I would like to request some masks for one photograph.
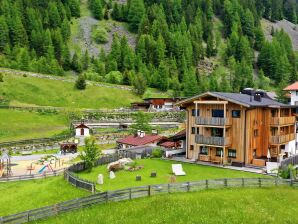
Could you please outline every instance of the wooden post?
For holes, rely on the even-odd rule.
[[[187,182],[187,192],[191,191],[190,190],[190,182]]]
[[[132,197],[132,190],[133,189],[129,188],[129,198],[131,201]]]
[[[172,193],[170,191],[170,184],[168,184],[168,193]]]
[[[258,178],[259,187],[261,187],[261,178]]]
[[[208,180],[206,180],[205,184],[206,182],[206,189],[208,189]]]
[[[224,181],[224,187],[227,187],[228,186],[227,182],[229,181],[225,178]]]
[[[148,188],[148,195],[150,198],[151,194],[151,185],[149,185]]]
[[[245,185],[245,181],[243,177],[242,179],[242,187],[246,186]]]
[[[106,191],[106,202],[108,202],[108,191]]]

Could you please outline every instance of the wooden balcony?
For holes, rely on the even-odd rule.
[[[286,143],[295,139],[295,134],[293,133],[290,134],[277,136],[271,136],[270,139],[270,144],[282,144]]]
[[[231,125],[232,121],[231,123],[231,118],[226,118],[210,117],[197,117],[196,119],[196,123],[197,125],[214,126],[226,126]]]
[[[270,123],[270,124],[275,126],[286,125],[295,124],[296,118],[295,116],[290,116],[288,117],[272,117]]]
[[[196,135],[196,142],[197,144],[201,144],[213,146],[227,146],[231,144],[231,140],[230,137],[218,137],[208,136],[208,137],[201,135]]]

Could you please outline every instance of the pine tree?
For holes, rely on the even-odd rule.
[[[86,89],[86,81],[84,75],[79,75],[75,83],[75,88],[79,90],[83,90]]]
[[[82,62],[82,69],[84,70],[88,70],[90,62],[90,59],[88,50],[85,50],[85,52],[81,60]]]
[[[146,85],[146,81],[142,75],[138,74],[137,74],[134,79],[133,84],[134,90],[137,95],[142,96],[143,96],[146,91],[147,86]]]
[[[103,12],[102,1],[100,0],[92,0],[92,4],[91,8],[92,6],[91,10],[94,17],[95,18],[99,20],[102,20],[103,18]]]
[[[198,93],[198,88],[196,76],[194,71],[190,70],[187,71],[186,70],[183,76],[183,84],[182,82],[183,88],[183,92],[184,96],[189,97],[193,96]]]
[[[79,58],[77,54],[78,53],[74,53],[73,58],[72,56],[72,61],[71,66],[73,70],[79,73],[82,72],[82,67],[80,61],[79,63]]]
[[[4,51],[6,45],[9,44],[9,29],[4,16],[0,16],[0,53]]]
[[[140,23],[145,13],[145,8],[143,0],[130,0],[130,5],[128,15],[128,20],[130,28],[133,32],[136,32],[138,29]]]

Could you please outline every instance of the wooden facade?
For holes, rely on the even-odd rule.
[[[225,163],[248,164],[259,166],[264,166],[269,149],[272,161],[278,160],[278,159],[291,141],[295,140],[295,118],[291,108],[284,105],[284,107],[266,106],[260,106],[254,107],[231,101],[214,96],[207,93],[183,102],[180,104],[186,108],[187,114],[186,132],[187,140],[187,158],[194,160],[227,164]]]

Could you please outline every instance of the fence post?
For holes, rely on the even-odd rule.
[[[170,184],[168,184],[168,193],[172,193],[170,191]]]
[[[187,192],[191,191],[190,190],[190,182],[187,182]]]
[[[150,198],[151,194],[151,185],[149,185],[148,188],[148,195]]]
[[[28,210],[27,217],[27,222],[31,221],[30,220],[30,214]]]
[[[108,191],[106,191],[106,202],[108,202]]]
[[[261,187],[261,178],[258,178],[259,187]]]
[[[205,181],[206,185],[206,189],[208,189],[208,180]]]
[[[278,181],[276,177],[275,179],[275,186],[279,185],[278,184]]]
[[[229,181],[225,178],[224,181],[224,187],[227,187],[228,186],[227,182]]]
[[[129,188],[129,198],[131,201],[132,197],[132,190],[133,189]]]
[[[293,184],[293,179],[291,179],[290,181],[290,185],[292,188]]]
[[[245,181],[243,177],[242,179],[242,187],[246,186],[245,185]]]

